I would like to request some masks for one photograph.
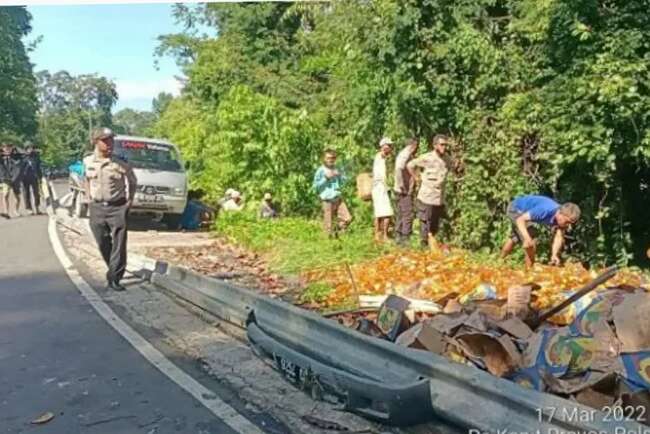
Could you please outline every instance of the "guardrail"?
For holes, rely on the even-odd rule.
[[[650,434],[650,428],[631,421],[608,421],[604,413],[556,396],[526,389],[512,382],[498,378],[469,366],[453,363],[430,352],[406,348],[353,331],[316,314],[277,300],[175,266],[159,267],[158,271],[152,270],[152,282],[179,297],[221,318],[247,330],[249,340],[259,352],[273,358],[277,368],[292,382],[317,398],[335,399],[345,404],[346,409],[387,424],[402,426],[435,420],[444,431],[470,434],[501,433],[572,434]]]

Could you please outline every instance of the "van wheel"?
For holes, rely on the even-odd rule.
[[[181,219],[182,215],[180,214],[165,214],[162,220],[163,223],[171,230],[176,230],[180,229],[181,225]]]

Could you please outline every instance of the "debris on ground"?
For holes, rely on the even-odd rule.
[[[489,264],[473,262],[467,253],[456,249],[436,249],[426,252],[403,251],[361,264],[349,264],[304,273],[297,284],[272,273],[262,257],[216,238],[211,244],[191,247],[162,247],[149,249],[148,255],[185,266],[203,274],[224,279],[277,297],[312,282],[324,283],[334,288],[326,300],[304,307],[323,310],[329,307],[353,306],[353,308],[324,315],[359,332],[403,346],[440,355],[452,361],[475,367],[528,388],[556,394],[596,408],[615,403],[628,403],[636,409],[646,409],[650,404],[650,325],[647,313],[650,309],[650,284],[644,275],[631,269],[615,270],[606,282],[588,287],[599,276],[596,270],[587,270],[579,264],[568,263],[563,267],[552,267],[539,264],[529,271],[513,269],[504,264]]]
[[[208,244],[197,246],[155,247],[146,249],[145,255],[175,264],[181,265],[199,273],[219,279],[228,281],[234,284],[256,289],[271,296],[278,296],[288,291],[291,287],[292,283],[269,270],[268,266],[262,257],[256,254],[235,246],[220,239],[216,239]]]
[[[36,424],[40,425],[45,424],[49,422],[54,419],[55,415],[51,412],[46,412],[37,418],[31,421],[31,424]]]
[[[644,287],[610,283],[621,281],[620,277],[609,280],[608,286],[589,292],[589,283],[579,291],[583,296],[558,313],[563,325],[548,321],[537,324],[536,306],[543,286],[529,284],[515,286],[497,294],[495,300],[487,284],[459,303],[458,298],[446,301],[454,308],[426,314],[414,312],[408,299],[394,295],[388,296],[376,314],[366,312],[355,321],[348,313],[337,319],[342,323],[370,335],[404,346],[444,356],[452,361],[469,365],[535,390],[553,393],[598,409],[619,402],[628,402],[639,415],[635,420],[648,424],[645,414],[650,408],[650,328],[648,313],[650,309],[650,292]],[[604,281],[600,275],[594,282]],[[498,294],[508,294],[504,300]]]
[[[356,305],[358,296],[383,295],[394,294],[402,297],[432,301],[446,308],[448,299],[454,299],[462,305],[475,301],[504,300],[508,298],[508,291],[518,287],[517,297],[511,297],[511,305],[506,310],[516,310],[528,300],[527,286],[531,286],[530,304],[532,309],[540,311],[554,306],[574,294],[569,289],[581,287],[598,275],[598,270],[588,270],[578,263],[568,263],[561,267],[537,264],[530,270],[516,269],[504,263],[489,263],[473,261],[471,255],[465,250],[436,248],[429,251],[400,251],[366,262],[345,266],[332,267],[304,272],[303,277],[306,282],[318,282],[326,284],[334,289],[322,304],[322,308],[345,305]],[[609,286],[650,287],[650,283],[641,274],[629,269],[618,271]],[[570,308],[551,318],[551,322],[558,325],[568,325],[575,315],[575,308]],[[585,297],[580,303],[589,303],[589,297]],[[349,274],[353,275],[354,289]],[[576,307],[581,307],[579,302]]]

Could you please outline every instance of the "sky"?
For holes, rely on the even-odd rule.
[[[55,72],[64,69],[75,75],[96,73],[112,80],[116,83],[119,99],[114,112],[126,107],[140,110],[151,110],[151,100],[162,91],[178,95],[182,86],[174,77],[182,75],[172,58],[166,57],[159,60],[159,70],[154,67],[154,54],[158,35],[182,32],[182,26],[174,23],[171,4],[162,4],[29,6],[28,10],[33,15],[31,41],[42,34],[43,40],[30,55],[35,71],[46,69]]]

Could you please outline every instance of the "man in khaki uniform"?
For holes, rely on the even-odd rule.
[[[446,135],[436,135],[431,142],[430,151],[409,162],[407,168],[414,182],[417,168],[421,170],[421,182],[416,201],[416,213],[420,221],[420,227],[421,245],[425,248],[428,244],[429,234],[435,236],[438,231],[440,220],[444,213],[444,186],[448,170],[448,163],[444,158],[448,141]]]
[[[404,245],[408,245],[412,231],[413,215],[413,207],[414,185],[411,181],[412,178],[407,168],[407,164],[414,158],[419,146],[419,140],[415,137],[408,140],[406,147],[402,149],[396,157],[395,168],[395,181],[394,192],[396,193],[397,213],[395,232],[397,244]]]
[[[108,271],[106,275],[109,289],[120,291],[125,289],[120,283],[126,269],[127,255],[127,232],[126,217],[136,192],[137,180],[133,171],[129,164],[112,156],[114,134],[109,128],[101,128],[94,131],[92,138],[95,148],[94,153],[84,159],[86,183],[86,189],[90,202],[90,227],[104,260],[108,267]]]

